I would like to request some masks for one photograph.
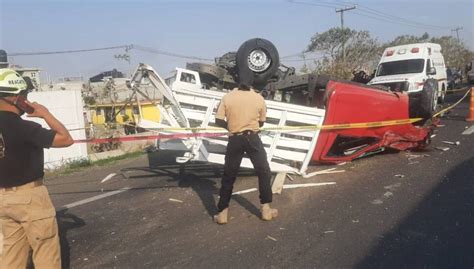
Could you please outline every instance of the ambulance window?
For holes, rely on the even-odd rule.
[[[381,63],[378,68],[376,76],[383,76],[401,74],[418,73],[422,73],[426,62],[422,59],[410,59],[406,60],[387,62]]]
[[[431,66],[431,61],[429,58],[427,61],[426,72],[428,73],[431,68],[432,64]]]

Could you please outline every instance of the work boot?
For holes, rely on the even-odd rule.
[[[228,220],[228,208],[226,208],[213,217],[215,222],[218,224],[227,224]]]
[[[278,210],[270,207],[270,203],[265,203],[267,204],[262,204],[261,211],[261,216],[262,220],[269,221],[278,216]]]

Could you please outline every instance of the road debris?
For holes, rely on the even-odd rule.
[[[412,161],[412,160],[420,158],[428,157],[431,155],[425,154],[406,154],[406,156],[408,159],[408,161]]]
[[[383,201],[379,199],[376,199],[371,202],[371,203],[375,205],[378,205],[383,203]]]
[[[330,185],[334,185],[337,183],[335,182],[327,182],[323,183],[313,183],[295,184],[289,184],[283,185],[283,189],[288,189],[297,188],[308,187],[321,186]]]
[[[116,173],[112,173],[110,174],[103,179],[102,179],[100,183],[104,183],[109,180],[113,178],[113,177],[117,175]]]
[[[232,193],[232,195],[239,195],[252,192],[257,191],[257,188],[252,188],[248,189]]]
[[[384,185],[384,189],[391,190],[389,191],[394,191],[398,189],[401,185],[401,183],[396,183],[391,185],[385,186]]]
[[[271,236],[267,235],[267,237],[266,238],[276,242],[277,240],[277,239]]]
[[[336,170],[336,168],[331,168],[329,169],[323,170],[311,173],[304,175],[304,178],[307,178],[312,177],[316,175],[328,174],[337,173],[341,173],[346,171],[344,170]]]
[[[443,143],[453,145],[459,146],[460,144],[460,142],[458,141],[453,142],[451,141],[440,141]]]
[[[180,203],[183,203],[183,201],[178,199],[170,198],[169,197],[169,201]]]
[[[397,174],[393,176],[400,178],[404,178],[406,176],[402,174]]]
[[[334,233],[336,231],[330,230],[323,232],[326,234],[330,233]]]
[[[451,148],[447,147],[435,147],[435,149],[437,149],[441,151],[447,151]]]
[[[325,182],[321,183],[312,183],[294,184],[289,184],[283,185],[283,189],[288,189],[299,188],[310,187],[321,186],[330,185],[334,185],[337,183],[335,182]],[[254,192],[258,190],[257,188],[251,188],[246,190],[238,191],[231,194],[234,195],[239,195],[247,193]]]

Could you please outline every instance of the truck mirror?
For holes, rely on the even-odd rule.
[[[434,67],[430,67],[427,73],[429,75],[436,75],[436,68]]]

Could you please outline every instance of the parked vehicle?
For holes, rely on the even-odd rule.
[[[447,88],[449,89],[453,89],[460,85],[462,82],[462,71],[455,68],[448,68],[446,69],[447,77]]]
[[[447,77],[445,64],[440,45],[432,43],[416,43],[386,48],[378,65],[375,76],[369,83],[369,85],[377,85],[387,87],[396,92],[408,92],[410,103],[410,117],[419,117],[430,118],[436,110],[438,103],[443,103],[446,94],[447,86]]]
[[[471,83],[469,84],[474,85],[474,67],[473,69],[474,64],[474,60],[473,60],[468,64],[466,66],[466,75],[468,83]]]

